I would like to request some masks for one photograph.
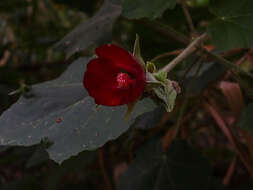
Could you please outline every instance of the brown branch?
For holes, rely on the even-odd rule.
[[[171,27],[164,24],[162,24],[158,22],[149,22],[149,25],[153,25],[157,26],[157,31],[159,31],[163,35],[172,37],[179,42],[184,44],[188,44],[189,43],[189,39],[183,34],[175,30]],[[253,78],[253,75],[250,73],[243,70],[238,66],[227,60],[221,56],[214,53],[210,52],[203,47],[201,46],[197,46],[198,49],[203,50],[203,52],[211,58],[219,63],[224,65],[228,70],[234,69],[240,72],[241,73]],[[236,74],[234,71],[233,74]]]
[[[186,45],[189,44],[190,41],[188,37],[181,33],[177,31],[173,28],[167,25],[157,21],[150,21],[146,20],[142,19],[144,20],[137,20],[136,22],[144,25],[151,28],[155,31],[156,31],[169,38],[171,38],[182,44]]]
[[[175,66],[181,62],[190,55],[196,50],[198,45],[204,41],[207,37],[207,34],[205,33],[203,34],[202,35],[198,37],[190,43],[188,47],[180,54],[168,64],[158,72],[161,72],[159,73],[164,72],[168,72],[172,70]]]
[[[212,116],[218,126],[226,137],[228,141],[232,146],[234,150],[235,151],[242,162],[247,169],[250,175],[251,179],[253,179],[253,168],[247,155],[241,150],[240,146],[237,141],[233,134],[232,135],[231,129],[227,125],[216,108],[214,106],[207,102],[204,102],[203,107],[204,105],[205,110]],[[214,104],[214,102],[211,103]]]
[[[178,49],[180,50],[176,50],[168,52],[167,52],[160,54],[157,56],[151,59],[150,62],[154,62],[158,60],[159,59],[167,57],[173,55],[178,55],[184,50]]]
[[[187,6],[184,0],[178,0],[182,8],[188,24],[191,31],[194,35],[195,37],[197,34],[196,30],[195,28],[190,14],[187,8]]]
[[[235,170],[236,163],[237,161],[237,157],[235,156],[232,160],[232,161],[229,167],[223,180],[223,184],[226,185],[228,185],[230,182],[232,176]]]

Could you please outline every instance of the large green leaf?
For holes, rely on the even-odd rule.
[[[0,119],[0,145],[30,145],[38,143],[43,139],[49,139],[49,141],[53,141],[53,145],[49,147],[48,151],[51,158],[58,162],[60,162],[84,150],[90,150],[98,148],[108,141],[116,138],[128,129],[133,122],[134,118],[145,112],[151,111],[155,108],[155,104],[148,98],[142,100],[137,103],[133,112],[129,120],[125,121],[124,116],[127,106],[114,107],[96,106],[93,99],[89,96],[82,83],[83,76],[88,58],[80,58],[71,65],[66,72],[57,79],[39,84],[33,86],[31,92],[33,96],[30,98],[21,97],[13,106],[3,113]]]
[[[158,17],[162,16],[163,12],[167,9],[172,9],[174,8],[176,4],[176,0],[124,0],[123,6],[122,15],[130,19],[137,19],[145,17],[152,19],[158,18]]]
[[[96,15],[78,26],[73,31],[68,34],[61,40],[55,45],[55,48],[59,50],[64,50],[68,57],[75,53],[80,51],[90,46],[90,45],[98,43],[98,44],[107,42],[111,41],[112,37],[112,29],[114,21],[115,21],[120,14],[121,12],[121,7],[119,2],[114,0],[105,0],[105,2],[101,9],[100,9]]]
[[[241,114],[241,118],[239,122],[240,127],[244,128],[245,129],[253,136],[253,122],[252,118],[253,114],[253,103],[250,103],[243,111],[242,116]]]
[[[253,0],[239,0],[241,1],[235,0],[212,0],[210,11],[216,16],[216,20],[210,23],[208,27],[208,32],[211,36],[212,42],[217,48],[218,50],[225,51],[234,48],[241,48],[245,47],[245,48],[253,46],[253,24],[252,26],[253,20]]]
[[[150,141],[148,144],[143,146],[137,153],[136,159],[129,166],[128,170],[121,176],[118,184],[117,185],[118,189],[123,190],[143,190],[141,189],[150,190],[165,190],[163,189],[172,190],[182,190],[211,189],[213,181],[212,183],[211,169],[209,165],[207,160],[183,141],[176,141],[168,148],[167,152],[163,152],[161,142],[157,143],[156,141]]]

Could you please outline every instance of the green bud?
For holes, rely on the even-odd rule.
[[[148,72],[152,73],[156,72],[156,67],[154,63],[147,61],[146,66],[146,72]]]

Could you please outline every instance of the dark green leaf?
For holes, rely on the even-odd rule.
[[[208,27],[208,32],[211,36],[212,42],[217,48],[218,50],[225,51],[234,48],[241,48],[245,47],[245,48],[253,46],[253,24],[252,26],[253,20],[253,0],[221,0],[223,1],[217,0],[212,0],[210,11],[216,16],[216,20],[212,22]]]
[[[109,0],[105,0],[105,3],[95,16],[93,17],[81,24],[71,32],[55,45],[55,48],[59,50],[64,50],[64,52],[66,52],[68,57],[74,54],[75,53],[80,51],[95,43],[102,44],[100,43],[110,42],[112,38],[112,30],[113,24],[117,17],[120,15],[121,11],[121,7],[119,3],[115,3],[115,1]]]
[[[31,157],[30,157],[26,163],[26,168],[30,168],[34,166],[37,166],[43,163],[44,163],[49,160],[49,156],[44,147],[43,147],[39,145],[38,145]]]
[[[86,168],[85,173],[89,173],[89,170],[87,170],[88,165],[97,158],[97,152],[95,151],[83,151],[76,156],[72,156],[70,159],[66,160],[56,169],[51,173],[48,176],[46,181],[45,182],[45,189],[49,190],[53,190],[58,189],[61,184],[64,177],[65,176],[71,172],[79,172],[84,173],[84,168],[85,170]]]
[[[240,127],[244,128],[245,129],[253,136],[253,122],[252,118],[253,114],[253,103],[250,103],[244,110],[242,114],[241,118],[239,122]]]
[[[158,18],[158,17],[162,16],[163,12],[167,9],[172,9],[174,8],[176,4],[176,0],[124,0],[122,13],[123,15],[124,16],[130,19],[137,19],[145,17],[152,19]]]
[[[86,65],[89,60],[88,58],[80,58],[71,65],[66,72],[57,79],[32,86],[33,97],[29,98],[21,97],[16,104],[3,113],[0,119],[0,145],[30,145],[40,143],[42,139],[47,139],[54,144],[47,149],[51,158],[58,162],[60,162],[84,150],[90,150],[98,148],[108,141],[116,138],[128,129],[133,122],[134,118],[145,112],[151,111],[157,106],[148,98],[142,100],[137,103],[128,121],[123,118],[128,106],[109,107],[101,106],[97,107],[93,100],[84,88],[82,82]]]
[[[207,161],[202,156],[183,141],[177,141],[172,144],[168,149],[165,154],[162,150],[162,146],[160,142],[159,143],[152,141],[143,146],[140,151],[137,152],[136,158],[125,173],[121,176],[119,182],[117,186],[119,190],[143,190],[141,189],[150,190],[165,190],[163,189],[172,190],[182,190],[186,189],[190,190],[203,189],[209,189],[211,182],[211,170]]]

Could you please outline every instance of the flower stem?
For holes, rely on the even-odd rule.
[[[205,33],[200,36],[196,38],[192,41],[186,49],[174,59],[172,61],[159,71],[159,73],[164,72],[168,73],[170,71],[178,64],[181,62],[195,51],[197,49],[196,45],[197,46],[201,43],[207,38],[207,34]]]

